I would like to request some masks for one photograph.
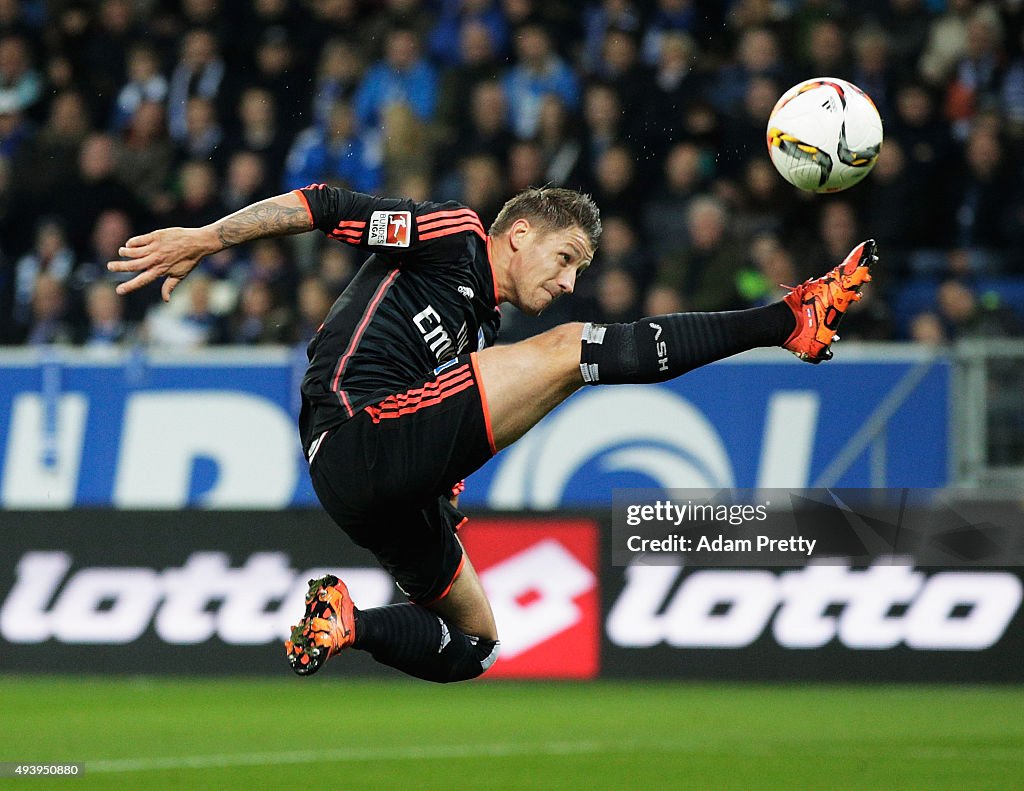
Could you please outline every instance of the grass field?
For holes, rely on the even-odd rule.
[[[336,677],[319,680],[175,680],[0,677],[0,761],[85,762],[84,778],[0,780],[9,786],[68,785],[76,789],[349,789],[423,791],[534,789],[565,791],[696,789],[1024,789],[1024,688],[626,683],[558,684],[477,683],[444,687],[412,682],[339,681]]]

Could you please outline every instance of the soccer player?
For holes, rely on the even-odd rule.
[[[591,263],[602,230],[598,210],[589,196],[561,188],[528,189],[508,200],[488,230],[474,211],[462,205],[376,197],[315,184],[250,205],[206,227],[161,229],[129,239],[108,269],[136,274],[117,288],[123,295],[163,277],[164,300],[203,257],[247,241],[319,229],[331,238],[373,253],[333,306],[308,347],[309,366],[302,384],[300,434],[316,495],[331,517],[356,543],[370,549],[410,602],[359,611],[343,582],[332,576],[310,581],[304,614],[285,645],[294,672],[309,675],[343,649],[367,650],[378,661],[423,679],[447,683],[477,677],[495,662],[499,648],[498,632],[486,594],[456,534],[466,519],[454,505],[460,482],[503,448],[511,444],[582,385],[659,382],[753,347],[780,346],[813,364],[830,358],[836,328],[876,261],[874,241],[863,242],[825,276],[802,283],[773,305],[743,311],[662,315],[622,324],[565,324],[522,342],[496,348],[501,302],[508,301],[527,314],[539,314],[557,298],[572,293],[577,276]]]

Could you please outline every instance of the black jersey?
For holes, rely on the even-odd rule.
[[[296,191],[307,202],[314,226],[332,238],[373,253],[335,303],[307,348],[309,366],[301,386],[305,405],[304,429],[311,437],[349,419],[360,409],[404,388],[461,353],[494,345],[500,321],[495,280],[489,257],[487,236],[477,213],[455,202],[437,203],[377,197],[323,185],[312,185]]]

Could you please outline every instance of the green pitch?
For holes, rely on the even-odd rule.
[[[142,680],[0,677],[0,761],[85,762],[84,778],[0,780],[10,788],[58,784],[76,789],[306,789],[429,790],[657,791],[677,789],[1009,789],[1024,784],[1024,688],[627,683],[555,684],[472,683],[447,687],[403,681],[349,681],[326,673],[322,678],[267,680]]]

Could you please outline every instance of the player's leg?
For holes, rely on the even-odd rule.
[[[873,240],[857,246],[844,262],[820,278],[812,279],[793,289],[784,300],[762,308],[714,313],[684,313],[650,317],[628,324],[596,325],[566,324],[520,343],[483,350],[477,356],[478,378],[485,397],[494,444],[498,450],[511,444],[583,384],[649,383],[669,380],[701,366],[755,347],[782,346],[808,362],[816,363],[831,357],[830,344],[848,305],[859,297],[860,286],[870,278],[869,267],[876,260]]]
[[[446,621],[457,626],[466,633],[492,641],[498,641],[498,630],[490,604],[479,578],[467,554],[461,568],[447,594],[425,606]]]
[[[293,670],[302,676],[317,671],[327,659],[345,649],[365,650],[380,662],[417,677],[437,682],[461,681],[479,676],[495,662],[499,648],[495,621],[483,588],[455,533],[466,519],[439,491],[463,470],[478,466],[491,455],[481,403],[468,358],[391,399],[402,404],[391,412],[388,399],[333,431],[318,445],[310,470],[312,484],[324,508],[355,542],[369,549],[410,599],[409,603],[357,609],[343,582],[333,576],[311,581],[304,614],[285,647]],[[406,502],[423,502],[422,507],[400,505]],[[366,463],[352,465],[356,457]]]

